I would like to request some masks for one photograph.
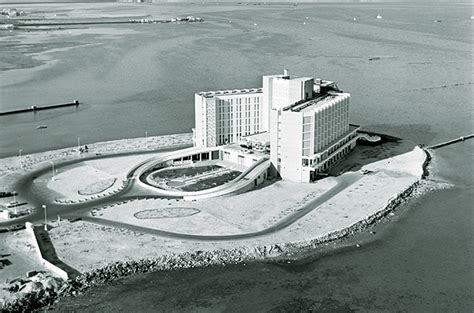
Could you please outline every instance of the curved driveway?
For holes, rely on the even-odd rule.
[[[358,181],[363,176],[357,172],[344,175],[346,176],[333,187],[322,195],[305,205],[297,211],[274,224],[270,227],[259,231],[240,234],[224,235],[198,235],[179,233],[166,231],[119,222],[88,216],[78,215],[74,217],[80,218],[83,220],[109,226],[128,229],[142,233],[146,233],[163,237],[178,239],[196,240],[203,241],[216,241],[244,239],[248,239],[268,235],[279,231],[289,226],[311,212],[322,204],[327,201],[340,192]]]
[[[319,197],[310,202],[292,214],[279,221],[270,227],[259,231],[241,234],[223,235],[198,235],[170,232],[92,217],[88,214],[91,209],[104,206],[108,204],[131,199],[158,197],[150,194],[148,190],[144,190],[138,187],[134,180],[125,188],[117,193],[109,196],[77,204],[64,204],[51,203],[39,194],[32,191],[33,180],[38,177],[46,173],[51,169],[46,165],[43,167],[33,171],[23,176],[16,182],[14,186],[19,193],[23,195],[26,200],[37,208],[41,208],[43,204],[47,205],[47,211],[48,215],[54,218],[59,215],[64,218],[74,219],[79,218],[83,220],[114,227],[123,228],[164,237],[180,239],[207,241],[233,240],[240,239],[248,239],[261,236],[268,235],[281,230],[291,225],[343,190],[350,186],[363,176],[358,173],[349,173],[339,177],[336,185]],[[112,155],[105,155],[95,156],[72,160],[58,162],[55,168],[59,168],[83,161],[103,158],[125,156],[135,154],[150,154],[175,150],[175,149],[158,150],[141,152],[132,152],[120,153]],[[44,220],[44,211],[38,209],[30,215],[6,222],[0,222],[0,226],[8,226],[25,223],[26,221],[35,222]]]
[[[22,224],[27,221],[36,222],[44,220],[44,213],[40,207],[46,204],[48,216],[55,218],[58,214],[62,217],[68,217],[73,213],[72,215],[89,211],[95,207],[99,207],[122,200],[130,198],[127,194],[132,188],[134,184],[131,184],[124,189],[112,195],[103,197],[82,203],[65,205],[52,202],[42,195],[33,191],[33,180],[47,173],[51,170],[49,163],[38,169],[36,169],[20,177],[15,183],[13,187],[27,202],[37,209],[32,214],[5,222],[0,222],[0,227],[18,224]],[[114,154],[95,155],[88,157],[82,157],[78,159],[62,161],[57,161],[54,168],[59,169],[73,164],[91,160],[140,154],[153,154],[176,150],[176,148],[165,148],[151,151],[131,152],[126,152]],[[139,194],[134,197],[140,197]]]

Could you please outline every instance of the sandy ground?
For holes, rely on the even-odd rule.
[[[77,147],[72,147],[32,154],[22,155],[22,162],[23,168],[20,168],[20,157],[0,158],[0,191],[13,191],[12,185],[16,180],[29,171],[45,167],[50,167],[51,171],[35,180],[35,186],[54,198],[67,199],[77,199],[89,197],[79,195],[78,190],[89,186],[98,179],[115,177],[117,179],[114,185],[104,192],[113,190],[122,183],[122,178],[133,165],[152,156],[152,154],[120,157],[113,158],[114,162],[110,162],[106,159],[85,161],[70,167],[65,167],[65,171],[55,168],[55,181],[51,181],[52,175],[52,162],[80,159],[95,154],[108,154],[112,155],[116,153],[136,151],[145,151],[168,147],[178,147],[192,144],[192,133],[179,134],[142,138],[124,139],[98,143],[88,144],[89,153],[78,154]],[[6,198],[0,198],[0,205],[4,205],[13,200],[13,196]],[[16,198],[20,201],[24,201],[21,194]],[[32,208],[27,203],[26,208]],[[68,184],[63,183],[68,180]]]
[[[61,200],[70,200],[75,201],[87,199],[92,196],[79,194],[79,191],[84,190],[100,181],[108,181],[115,178],[115,182],[108,188],[93,195],[99,197],[113,191],[118,189],[122,184],[123,180],[130,169],[135,165],[143,161],[160,154],[155,154],[137,155],[85,161],[69,167],[62,168],[60,172],[56,174],[54,180],[47,179],[47,188],[51,190],[56,194],[58,193],[62,195]],[[37,184],[44,183],[44,179]]]
[[[366,166],[365,168],[375,171],[365,175],[358,181],[286,229],[273,234],[252,239],[223,241],[198,241],[161,238],[148,234],[141,234],[126,230],[103,226],[88,222],[79,221],[74,223],[64,222],[58,227],[51,230],[51,235],[60,259],[81,271],[89,270],[114,261],[152,257],[158,257],[162,255],[187,251],[243,247],[250,249],[265,245],[290,243],[304,243],[314,239],[321,238],[332,232],[344,229],[385,208],[390,199],[395,197],[419,179],[421,174],[420,169],[425,156],[421,149],[416,148],[411,152]],[[212,207],[210,201],[194,202],[191,206],[198,208],[207,214],[197,218],[201,213],[188,217],[169,218],[150,221],[141,225],[149,225],[175,231],[192,232],[203,232],[213,230],[216,234],[226,229],[228,233],[236,232],[237,227],[239,232],[245,231],[243,225],[250,229],[261,229],[278,211],[268,209],[279,204],[281,198],[276,193],[283,193],[285,183],[271,189],[263,188],[238,197],[248,197],[259,204],[259,193],[265,193],[271,190],[274,197],[264,197],[267,201],[264,214],[254,207],[254,217],[252,213],[251,204],[247,204],[243,212],[234,197],[213,199],[218,202],[227,203],[225,209],[231,216],[226,218],[227,223],[223,225],[220,219],[216,226],[216,218],[208,221],[204,218],[219,213],[219,217],[226,216],[217,206],[210,210],[207,206]],[[136,201],[107,209],[101,217],[115,218],[132,222],[134,212],[152,208],[150,203],[159,204],[158,207],[173,206],[185,207],[183,201],[176,202],[148,201]],[[287,188],[297,189],[296,184]],[[193,222],[183,222],[187,220],[194,218]],[[308,186],[315,187],[315,185],[301,185],[301,187]],[[198,224],[208,222],[207,226]],[[306,189],[302,194],[310,192]],[[282,205],[281,210],[286,206]]]
[[[156,199],[133,201],[109,207],[99,211],[96,216],[101,218],[118,221],[129,224],[144,226],[151,228],[180,233],[206,235],[220,235],[235,234],[259,231],[272,225],[331,188],[336,184],[335,179],[329,178],[316,184],[301,184],[284,181],[278,181],[266,187],[246,193],[230,196],[213,198],[195,201]],[[200,213],[187,217],[177,218],[151,219],[145,220],[136,218],[134,214],[144,210],[162,208],[172,208],[175,207],[187,207],[199,209]]]

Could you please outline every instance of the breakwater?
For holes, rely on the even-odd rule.
[[[74,100],[73,102],[58,104],[39,106],[34,105],[27,108],[15,110],[0,112],[0,116],[7,115],[17,114],[21,113],[34,112],[42,110],[54,109],[72,106],[74,106],[78,107],[81,103],[77,100]]]
[[[434,145],[428,146],[425,148],[430,149],[435,149],[450,145],[459,142],[463,142],[468,139],[474,138],[474,134],[469,134],[471,135],[464,136],[451,140],[439,143]]]

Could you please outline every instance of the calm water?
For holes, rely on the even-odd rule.
[[[4,110],[35,104],[55,103],[77,98],[85,103],[79,110],[72,109],[43,112],[39,114],[0,118],[0,156],[15,155],[19,149],[29,152],[74,145],[79,136],[84,143],[116,138],[142,136],[146,130],[150,135],[189,131],[193,125],[193,93],[202,90],[260,86],[261,75],[281,72],[286,67],[295,75],[308,75],[337,80],[340,88],[352,94],[351,121],[371,130],[383,132],[419,143],[433,143],[473,132],[472,79],[472,6],[459,4],[333,4],[270,6],[192,5],[118,6],[114,4],[102,7],[101,11],[142,15],[143,11],[156,16],[195,14],[206,18],[206,23],[195,25],[131,25],[35,34],[0,33],[7,48],[2,50],[2,66],[6,69],[12,64],[27,68],[0,71],[1,97],[0,109]],[[473,141],[437,150],[434,179],[451,181],[455,187],[426,194],[401,208],[395,217],[378,225],[376,237],[364,234],[324,252],[314,251],[300,261],[289,264],[262,263],[141,275],[90,291],[87,295],[58,304],[55,310],[108,311],[307,311],[348,312],[352,311],[471,312],[473,305],[472,291],[473,265],[472,235]],[[57,62],[33,68],[45,55]],[[36,125],[48,124],[46,130],[36,130]],[[351,248],[359,241],[363,242],[362,248]],[[36,61],[30,53],[50,52],[38,55]],[[374,19],[379,13],[384,19]]]

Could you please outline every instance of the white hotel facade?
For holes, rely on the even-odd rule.
[[[297,77],[291,78],[286,70],[283,75],[263,76],[263,88],[200,92],[195,94],[195,127],[192,132],[195,147],[211,147],[236,143],[258,137],[262,144],[266,144],[269,151],[273,174],[278,174],[284,179],[297,182],[309,182],[314,180],[318,174],[325,171],[356,146],[357,128],[349,125],[349,104],[350,94],[341,92],[333,82],[307,77]]]

